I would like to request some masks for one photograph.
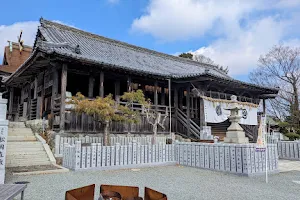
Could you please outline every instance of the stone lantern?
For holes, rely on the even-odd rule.
[[[245,133],[243,129],[239,124],[239,120],[243,117],[239,116],[239,110],[243,109],[242,108],[242,106],[238,104],[237,97],[234,95],[232,95],[231,98],[231,102],[232,102],[230,106],[231,107],[226,110],[230,110],[230,116],[228,117],[231,124],[227,129],[226,136],[224,139],[224,143],[235,143],[242,144],[249,143],[249,139],[245,136]]]

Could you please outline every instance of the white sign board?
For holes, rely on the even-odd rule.
[[[8,126],[8,122],[6,119],[6,107],[7,101],[6,99],[2,99],[2,95],[0,92],[0,184],[4,184],[5,176],[5,166],[6,154],[7,144]]]

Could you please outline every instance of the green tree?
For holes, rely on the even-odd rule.
[[[75,112],[80,113],[84,113],[93,117],[97,121],[104,125],[104,145],[109,145],[110,141],[109,142],[110,137],[109,128],[112,121],[117,121],[127,123],[138,123],[140,119],[140,112],[132,110],[130,107],[134,101],[135,102],[140,103],[146,106],[147,104],[142,91],[140,90],[134,92],[126,93],[120,98],[128,102],[126,105],[120,105],[113,99],[111,94],[103,98],[98,96],[95,100],[90,100],[84,97],[81,93],[77,93],[76,96],[72,96],[72,100],[70,103],[75,105]]]
[[[193,54],[189,53],[182,53],[178,56],[181,57],[186,58],[192,60],[193,60]]]

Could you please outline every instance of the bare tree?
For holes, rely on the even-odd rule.
[[[215,66],[227,74],[229,72],[228,67],[224,67],[215,63],[212,59],[201,54],[193,54],[193,60],[197,61],[197,62],[213,65]]]
[[[143,109],[142,113],[146,114],[146,118],[148,123],[152,126],[153,135],[152,140],[152,144],[156,144],[157,143],[156,138],[157,138],[157,134],[158,126],[160,126],[164,131],[165,129],[165,120],[167,119],[168,115],[168,109],[166,108],[164,115],[163,117],[162,114],[162,113],[157,111],[157,110],[150,108],[153,107],[149,104],[147,105],[143,105]]]
[[[273,87],[281,87],[277,98],[269,101],[269,106],[268,111],[275,116],[280,119],[284,117],[290,116],[292,125],[296,128],[299,128],[300,113],[299,112],[299,94],[300,72],[300,49],[281,45],[279,46],[275,46],[265,55],[261,55],[259,59],[259,67],[250,73],[250,80],[254,83],[264,86]]]
[[[208,64],[215,65],[214,61],[208,57],[205,56],[201,54],[194,54],[193,56],[193,60],[195,60],[195,61]]]

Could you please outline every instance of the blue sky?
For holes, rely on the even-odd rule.
[[[280,43],[292,46],[300,46],[300,32],[299,27],[300,0],[254,0],[250,1],[244,0],[229,0],[225,2],[220,0],[85,0],[60,0],[42,1],[32,0],[28,1],[10,0],[1,3],[2,11],[0,15],[0,58],[3,54],[3,47],[7,44],[7,40],[16,40],[20,30],[24,30],[23,37],[26,45],[32,45],[40,16],[50,20],[55,20],[97,34],[169,54],[189,51],[198,54],[202,54],[211,58],[217,63],[229,67],[231,75],[239,79],[246,80],[249,72],[256,67],[259,55],[266,53],[272,46]]]

